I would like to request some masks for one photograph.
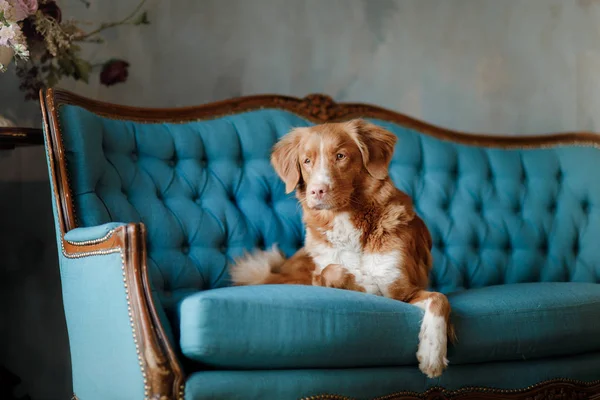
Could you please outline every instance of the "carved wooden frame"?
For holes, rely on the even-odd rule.
[[[59,89],[40,90],[40,98],[52,181],[58,214],[63,254],[67,257],[84,257],[89,255],[121,252],[123,259],[124,279],[129,291],[132,323],[139,335],[134,337],[144,378],[146,399],[182,399],[185,379],[182,368],[159,320],[151,294],[148,275],[145,233],[144,224],[130,224],[117,228],[108,235],[96,241],[73,243],[64,240],[64,234],[77,226],[58,114],[61,105],[76,105],[107,118],[128,120],[145,123],[166,122],[180,123],[208,119],[260,109],[280,109],[294,113],[314,123],[326,123],[362,117],[389,121],[440,139],[470,145],[503,148],[541,148],[565,145],[575,145],[600,147],[600,136],[590,132],[575,132],[530,136],[490,135],[460,132],[435,126],[381,107],[358,103],[335,103],[331,97],[320,94],[313,94],[301,99],[282,95],[261,95],[241,97],[193,107],[168,108],[164,109],[131,107],[96,101]],[[456,391],[448,391],[442,388],[433,388],[423,393],[400,392],[379,398],[384,400],[501,399],[523,400],[600,398],[600,381],[582,382],[565,379],[556,379],[518,390],[508,390],[488,388],[467,388]],[[307,399],[349,399],[348,397],[324,394]]]

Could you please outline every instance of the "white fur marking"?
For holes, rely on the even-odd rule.
[[[327,161],[325,156],[324,143],[322,139],[320,143],[319,164],[319,168],[315,171],[313,176],[311,180],[313,184],[320,184],[331,185],[331,179],[330,174],[327,167],[328,167]]]
[[[389,286],[402,277],[402,272],[401,268],[402,262],[402,256],[400,251],[392,251],[387,253],[370,253],[364,254],[362,264],[364,278],[370,278],[377,287],[378,290],[374,294],[382,295],[386,297],[390,297]]]
[[[427,299],[413,304],[425,311],[419,335],[419,344],[417,354],[420,370],[430,378],[434,378],[440,376],[445,368],[448,364],[447,356],[447,328],[445,319],[441,316],[436,315],[431,312],[430,307],[431,299]]]
[[[362,249],[360,241],[362,231],[355,228],[346,212],[335,217],[332,230],[325,231],[325,235],[331,246],[314,241],[308,230],[306,237],[307,249],[317,265],[318,273],[330,264],[340,264],[349,269],[356,269],[360,268]]]
[[[354,275],[357,284],[364,287],[367,293],[385,296],[389,296],[389,285],[401,278],[400,264],[402,260],[400,251],[393,251],[386,253],[363,253],[361,242],[362,231],[353,225],[348,214],[344,213],[335,217],[332,230],[325,231],[325,235],[331,246],[320,243],[315,243],[307,230],[307,249],[317,265],[317,272],[321,271],[330,264],[339,264],[345,267],[348,272]]]

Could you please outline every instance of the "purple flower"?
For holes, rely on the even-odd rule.
[[[129,63],[123,60],[114,59],[107,62],[104,65],[100,75],[100,80],[103,85],[109,86],[126,81],[128,76],[128,71]]]

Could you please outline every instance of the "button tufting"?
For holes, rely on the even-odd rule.
[[[458,167],[456,166],[451,169],[450,174],[453,179],[456,179],[458,176]]]
[[[208,164],[207,160],[203,159],[200,162],[201,167],[205,168],[205,166],[206,168]]]
[[[583,200],[581,203],[581,208],[584,213],[587,214],[589,213],[590,206],[588,201],[587,200]]]
[[[556,180],[560,182],[561,182],[563,178],[563,173],[561,169],[559,169],[556,174]]]
[[[576,239],[573,245],[573,253],[576,255],[578,255],[580,250],[580,244],[578,239]]]
[[[474,205],[475,210],[477,213],[481,213],[483,209],[483,203],[480,201],[476,201],[476,203]]]
[[[416,174],[417,175],[422,175],[424,171],[423,164],[424,163],[420,162],[415,166]]]
[[[168,165],[171,167],[174,167],[176,164],[176,159],[172,159],[168,161]]]
[[[513,206],[513,212],[516,213],[520,213],[522,210],[522,206],[521,204],[517,204]]]
[[[448,200],[443,200],[440,205],[440,208],[445,211],[448,211],[450,205]]]
[[[224,245],[222,245],[219,247],[219,251],[223,253],[225,253],[227,249],[228,248]]]
[[[182,253],[187,255],[188,253],[189,255],[190,247],[188,243],[184,243],[181,248]]]
[[[134,149],[131,154],[131,158],[133,162],[137,162],[138,160],[138,154]]]
[[[557,205],[556,201],[554,199],[553,202],[552,200],[548,206],[548,210],[550,213],[554,213],[556,211]]]
[[[157,190],[156,195],[158,199],[162,199],[163,196],[161,192],[159,191],[161,190]]]

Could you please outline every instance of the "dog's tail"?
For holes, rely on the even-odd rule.
[[[235,260],[234,264],[230,268],[231,281],[234,286],[251,285],[258,285],[272,283],[276,283],[280,270],[286,260],[284,256],[275,245],[270,250],[259,250],[252,253],[248,253],[241,257]]]

